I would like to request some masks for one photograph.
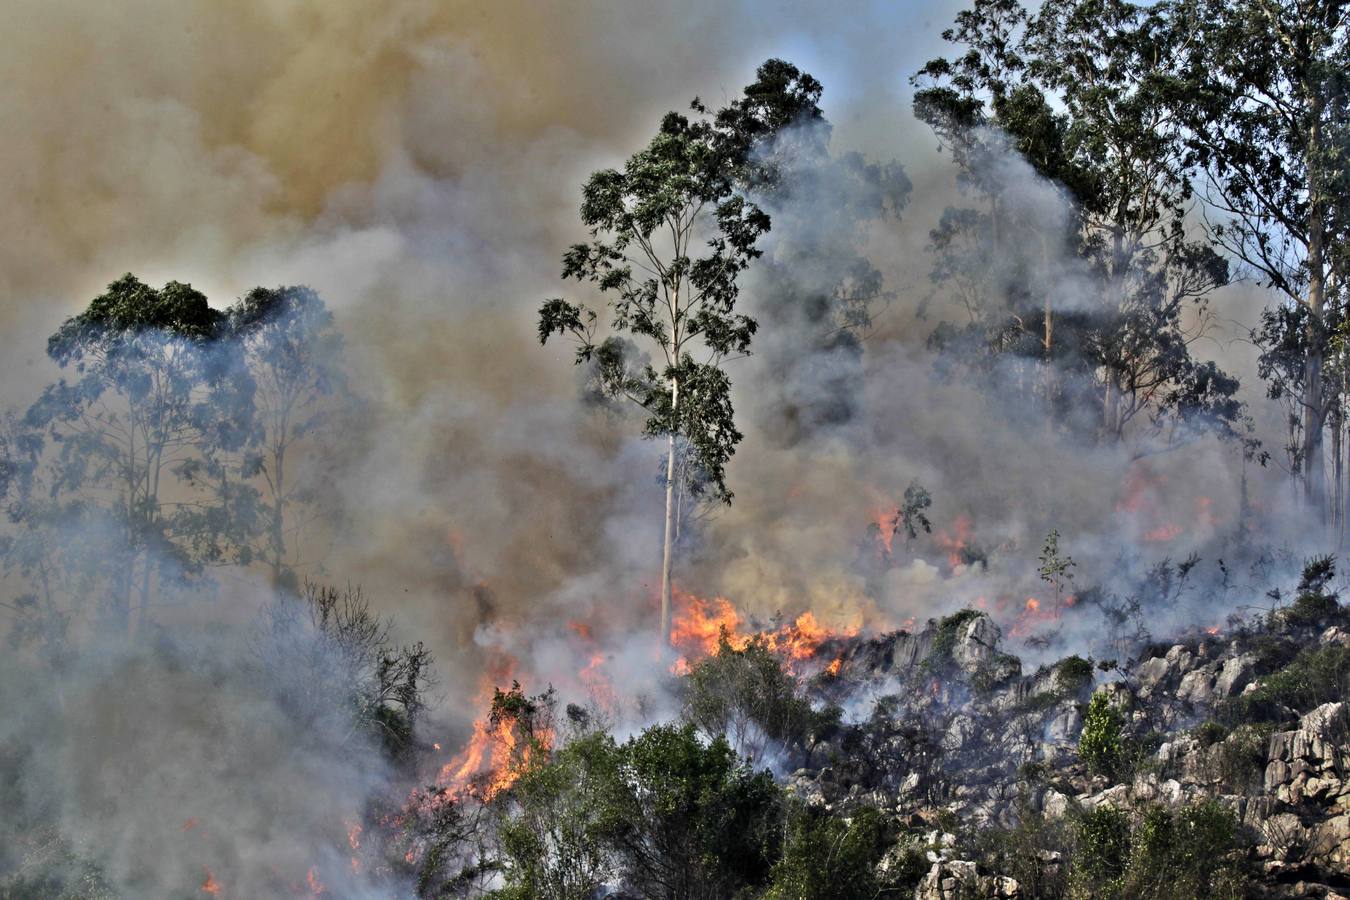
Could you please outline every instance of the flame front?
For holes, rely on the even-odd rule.
[[[767,648],[783,657],[789,669],[795,669],[797,664],[814,659],[821,646],[830,639],[855,636],[860,630],[858,625],[836,630],[823,626],[812,611],[803,612],[792,622],[773,629],[756,632],[741,632],[743,619],[731,603],[721,596],[706,600],[676,589],[676,610],[672,620],[671,644],[682,654],[671,669],[676,675],[688,674],[694,661],[717,654],[724,634],[731,649],[742,650],[756,638],[761,639]]]

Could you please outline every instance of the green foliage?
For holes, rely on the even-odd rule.
[[[616,861],[609,839],[623,827],[618,818],[623,809],[621,753],[608,734],[592,733],[576,739],[557,752],[548,764],[527,770],[512,789],[512,808],[499,824],[506,887],[496,894],[504,900],[587,900],[601,883],[614,875]]]
[[[1327,589],[1335,573],[1335,558],[1331,556],[1321,556],[1308,560],[1302,571],[1294,603],[1281,614],[1286,624],[1293,626],[1324,626],[1340,609],[1336,593]]]
[[[1267,762],[1270,739],[1276,728],[1269,723],[1256,722],[1237,725],[1225,738],[1213,745],[1211,751],[1214,776],[1230,791],[1243,792],[1261,788]]]
[[[701,118],[693,120],[673,112],[666,115],[650,144],[630,158],[623,170],[607,169],[594,173],[583,187],[582,218],[593,240],[572,246],[563,257],[563,277],[590,283],[609,299],[611,337],[597,340],[598,313],[558,298],[541,306],[538,333],[542,343],[557,335],[569,335],[577,342],[576,364],[603,363],[594,371],[601,396],[631,400],[646,410],[645,435],[678,437],[689,449],[700,480],[718,499],[731,501],[723,472],[742,436],[734,426],[729,380],[720,367],[723,357],[747,353],[757,326],[753,318],[737,313],[738,277],[760,253],[755,243],[769,228],[769,216],[742,194],[737,180],[743,160],[730,150],[729,124]],[[660,358],[659,367],[628,360],[624,334],[644,340]]]
[[[825,812],[818,808],[796,803],[789,809],[782,855],[773,866],[771,887],[763,896],[767,900],[867,900],[878,896],[883,887],[894,889],[902,886],[912,888],[912,884],[896,885],[895,881],[909,881],[902,875],[884,886],[878,875],[877,866],[886,851],[889,830],[880,812],[870,806],[859,809],[846,819]]]
[[[977,860],[982,872],[1010,876],[1020,883],[1023,896],[1050,899],[1064,896],[1066,881],[1065,865],[1049,866],[1045,860],[1053,854],[1068,855],[1071,837],[1062,820],[1052,820],[1030,810],[1022,808],[1019,812],[1017,824],[1009,828],[987,826],[976,829],[974,835],[968,839],[970,856]]]
[[[1207,800],[1174,809],[1159,805],[1148,808],[1132,832],[1130,858],[1124,874],[1122,896],[1156,898],[1160,900],[1191,900],[1198,897],[1235,899],[1246,896],[1247,879],[1241,867],[1238,824],[1232,812],[1215,800]]]
[[[546,763],[526,770],[500,809],[505,897],[585,898],[600,880],[617,878],[640,896],[658,898],[718,898],[765,886],[780,854],[783,810],[781,792],[768,773],[748,770],[721,737],[705,744],[691,725],[653,726],[620,745],[599,731],[583,735],[553,754]]]
[[[1285,400],[1291,431],[1288,447],[1294,472],[1304,475],[1309,499],[1318,504],[1324,500],[1322,434],[1333,405],[1320,376],[1329,350],[1327,304],[1345,274],[1346,254],[1331,250],[1345,241],[1350,178],[1345,162],[1349,39],[1343,9],[1326,10],[1298,2],[1241,0],[1192,0],[1174,6],[1174,30],[1188,38],[1183,51],[1172,58],[1178,93],[1188,100],[1181,109],[1187,121],[1191,160],[1204,171],[1209,189],[1208,205],[1218,213],[1208,228],[1213,241],[1245,265],[1280,296],[1281,303],[1252,334],[1263,352],[1258,365],[1273,398]]]
[[[211,308],[203,294],[175,281],[157,290],[128,275],[114,282],[81,313],[67,320],[49,340],[48,353],[70,375],[47,387],[22,419],[29,434],[29,462],[43,468],[28,485],[34,491],[14,511],[42,551],[6,562],[42,584],[44,603],[55,607],[58,591],[70,595],[74,604],[90,593],[105,597],[102,619],[129,636],[134,609],[147,616],[159,593],[200,580],[208,566],[247,559],[247,535],[255,525],[249,491],[240,488],[225,465],[229,454],[244,448],[250,437],[254,384],[236,344],[220,340],[225,316]],[[101,537],[90,546],[70,539],[56,540],[47,528],[94,528]],[[97,585],[64,582],[67,573],[98,579]]]
[[[699,740],[694,727],[653,726],[622,746],[621,767],[625,781],[618,800],[619,826],[610,838],[626,880],[642,895],[661,899],[729,897],[745,887],[764,884],[778,852],[781,794],[768,772],[754,773],[739,763],[729,745],[720,738],[706,744]]]
[[[1203,801],[1174,808],[1156,803],[1134,811],[1103,805],[1091,810],[1074,809],[1067,818],[1051,820],[1025,810],[1016,827],[984,827],[964,839],[963,853],[977,860],[982,871],[1008,875],[1020,882],[1024,895],[1042,900],[1155,900],[1194,900],[1201,897],[1243,898],[1250,883],[1243,856],[1244,844],[1234,814],[1216,801]]]
[[[1073,579],[1072,569],[1076,566],[1076,562],[1069,555],[1061,555],[1059,545],[1060,536],[1058,530],[1051,530],[1046,537],[1044,546],[1039,559],[1040,564],[1038,572],[1042,580],[1053,588],[1055,601],[1058,607],[1063,590]]]
[[[1077,696],[1094,682],[1095,676],[1095,668],[1091,660],[1085,659],[1076,655],[1065,658],[1055,665],[1055,681],[1058,689],[1065,696]]]
[[[283,464],[288,450],[328,425],[341,395],[340,345],[323,302],[306,288],[256,289],[225,312],[217,311],[191,286],[173,281],[156,290],[128,274],[109,285],[83,312],[67,320],[49,340],[49,354],[65,371],[19,419],[5,419],[0,440],[0,487],[17,533],[0,544],[0,562],[34,588],[15,637],[50,642],[72,616],[85,616],[90,598],[98,598],[97,623],[131,637],[132,627],[150,626],[157,605],[209,586],[214,567],[266,560],[276,585],[297,590],[291,566],[300,560],[294,551],[301,528],[293,510],[315,503],[320,484]]]
[[[684,694],[684,717],[710,738],[725,737],[734,748],[754,762],[760,761],[771,747],[800,748],[812,733],[829,727],[829,722],[814,711],[795,677],[785,670],[778,657],[758,636],[739,649],[732,647],[724,632],[717,652],[698,662],[681,684]]]
[[[1230,732],[1228,727],[1216,721],[1208,720],[1192,729],[1192,733],[1199,741],[1202,747],[1209,747],[1224,740]]]
[[[1070,878],[1069,896],[1085,900],[1121,896],[1125,871],[1130,859],[1131,829],[1128,815],[1122,810],[1109,806],[1103,806],[1082,813],[1074,824],[1075,843]]]
[[[1080,757],[1092,773],[1113,777],[1118,774],[1125,759],[1125,749],[1121,735],[1121,716],[1106,693],[1099,692],[1093,694],[1086,711],[1078,748]]]
[[[314,506],[328,485],[313,473],[327,467],[298,467],[287,457],[306,442],[332,430],[343,407],[352,401],[341,366],[343,346],[327,307],[314,291],[301,285],[254,289],[225,311],[227,339],[238,346],[256,387],[251,414],[251,436],[237,464],[241,476],[257,486],[256,555],[268,563],[275,586],[295,587],[294,565],[302,561],[297,552],[297,528],[292,520],[299,509]]]
[[[1219,706],[1218,713],[1221,720],[1235,724],[1254,722],[1280,722],[1289,718],[1289,709],[1298,714],[1305,713],[1322,704],[1344,699],[1350,686],[1350,647],[1331,645],[1306,648],[1282,669],[1261,679],[1256,689],[1225,700]]]
[[[949,661],[956,644],[959,632],[962,627],[983,615],[979,610],[965,608],[945,617],[938,622],[931,648],[931,658],[939,664],[944,664]]]
[[[1190,32],[1170,29],[1162,7],[1095,0],[1047,0],[1029,9],[1011,0],[976,0],[942,36],[956,46],[953,57],[933,59],[913,77],[915,116],[932,127],[958,168],[958,186],[970,203],[947,209],[932,235],[933,279],[962,301],[966,323],[942,322],[931,336],[947,367],[960,366],[1005,393],[1008,366],[1027,374],[1023,386],[1061,428],[1092,428],[1100,438],[1166,450],[1205,430],[1243,441],[1248,453],[1256,454],[1234,378],[1190,353],[1198,331],[1187,312],[1228,280],[1228,264],[1206,242],[1189,239],[1185,220],[1191,199],[1190,175],[1171,62]],[[1058,311],[1048,299],[1056,293],[1066,257],[1099,286],[1091,305]],[[1062,203],[1062,216],[1030,203],[1013,187],[1029,178],[1008,160],[1022,160]]]

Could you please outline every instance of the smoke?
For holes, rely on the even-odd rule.
[[[1237,530],[1243,462],[1234,447],[1209,439],[1137,462],[1126,449],[1052,437],[1014,386],[1028,374],[1007,362],[982,382],[938,375],[927,339],[937,321],[961,318],[957,298],[930,286],[929,234],[945,206],[962,203],[932,135],[910,118],[904,78],[933,54],[957,5],[892,10],[893,4],[703,3],[664,7],[605,1],[546,11],[534,3],[141,2],[111,6],[20,0],[0,33],[0,192],[0,330],[0,401],[22,408],[57,373],[41,354],[46,336],[120,273],[190,282],[221,306],[256,284],[310,284],[328,301],[347,340],[348,365],[365,405],[316,463],[334,471],[333,519],[309,574],[361,584],[405,640],[426,640],[444,674],[433,725],[449,735],[482,711],[462,708],[494,653],[515,656],[536,690],[550,681],[584,694],[576,674],[598,653],[610,681],[650,700],[633,719],[662,715],[664,670],[639,639],[654,619],[661,522],[655,447],[636,438],[636,423],[594,413],[565,346],[539,347],[533,336],[539,301],[578,289],[558,282],[560,251],[585,235],[576,219],[579,187],[592,169],[618,163],[648,139],[661,114],[701,95],[713,107],[734,96],[766,56],[784,56],[821,79],[833,132],[828,157],[796,155],[784,194],[763,198],[776,223],[743,293],[762,326],[753,357],[731,364],[735,403],[746,438],[728,472],[736,503],[713,511],[690,538],[676,580],[698,595],[721,594],[758,619],[812,609],[824,622],[894,627],[981,602],[1012,624],[1045,589],[1035,559],[1052,527],[1077,562],[1076,583],[1133,591],[1120,563],[1218,552]],[[289,873],[320,854],[327,834],[385,782],[328,747],[332,731],[302,729],[259,683],[248,630],[263,593],[227,581],[221,602],[186,617],[214,622],[171,650],[94,648],[71,672],[65,697],[34,688],[4,667],[4,744],[21,747],[24,802],[54,814],[77,840],[115,849],[114,877],[134,894],[156,895],[200,883],[208,855],[235,872]],[[1198,349],[1239,374],[1270,444],[1279,446],[1278,421],[1261,402],[1250,350],[1234,344],[1262,297],[1244,287],[1218,297],[1225,323]],[[999,161],[1028,222],[1047,228],[1068,214],[1061,194],[1012,155]],[[914,480],[932,491],[934,534],[884,540],[867,527],[887,521]],[[1298,532],[1279,477],[1246,469],[1251,495],[1275,544]],[[818,305],[842,280],[871,297],[871,322],[845,330]],[[1090,281],[1074,258],[1054,259],[1057,311],[1089,306]],[[1221,620],[1230,596],[1213,593],[1156,624]],[[1088,639],[1096,620],[1065,618],[1066,640]],[[237,887],[264,896],[276,880]],[[786,135],[806,148],[818,135]]]

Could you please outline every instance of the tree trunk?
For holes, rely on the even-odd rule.
[[[1046,424],[1047,431],[1053,435],[1055,422],[1055,394],[1057,389],[1053,357],[1053,345],[1054,324],[1051,289],[1050,255],[1047,237],[1043,232],[1040,237],[1041,244],[1043,279],[1043,334],[1042,339]]]
[[[668,438],[668,453],[666,475],[666,500],[661,585],[660,642],[667,645],[671,639],[671,573],[675,519],[676,451],[676,431],[674,427],[678,419],[678,382],[672,379],[671,396],[672,429]]]
[[[1304,370],[1304,420],[1303,465],[1305,481],[1305,498],[1312,512],[1325,524],[1325,471],[1323,455],[1323,429],[1326,412],[1322,379],[1325,292],[1326,288],[1324,216],[1326,209],[1320,174],[1320,141],[1322,105],[1320,101],[1320,85],[1313,84],[1311,118],[1306,160],[1308,176],[1309,200],[1308,219],[1309,233],[1307,262],[1309,275],[1307,303],[1309,313],[1306,356]]]
[[[1310,281],[1308,293],[1309,329],[1305,362],[1305,378],[1303,464],[1305,479],[1305,498],[1311,509],[1321,520],[1325,507],[1325,468],[1323,456],[1323,431],[1325,415],[1324,385],[1322,381],[1323,323],[1325,292],[1322,224],[1314,217],[1312,224],[1309,254]]]
[[[289,581],[285,565],[284,510],[284,445],[278,445],[274,450],[274,500],[270,526],[271,562],[271,581],[274,590],[281,588],[283,584]]]

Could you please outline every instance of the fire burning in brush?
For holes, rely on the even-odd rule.
[[[1026,637],[1040,629],[1043,625],[1056,622],[1060,619],[1066,609],[1074,606],[1077,602],[1077,598],[1069,594],[1059,604],[1043,601],[1034,597],[1027,598],[1016,620],[1011,628],[1010,633],[1013,637]]]
[[[772,651],[781,656],[789,669],[795,670],[799,665],[815,658],[821,646],[832,639],[850,637],[859,633],[857,624],[840,630],[824,627],[810,610],[804,612],[790,623],[762,631],[743,631],[744,621],[732,604],[722,597],[706,600],[689,593],[675,590],[676,608],[672,620],[671,644],[681,653],[672,670],[677,674],[686,674],[694,661],[717,653],[723,636],[733,649],[742,650],[758,637]]]
[[[934,542],[947,553],[947,560],[949,567],[953,572],[966,564],[966,553],[972,533],[972,521],[967,515],[958,515],[954,521],[952,531],[939,530],[933,534]]]
[[[206,875],[205,880],[200,888],[201,892],[214,896],[220,894],[222,889],[220,884],[215,878],[213,874],[209,868],[204,867]]]
[[[490,707],[489,717],[475,721],[472,735],[465,747],[440,769],[436,782],[452,800],[471,795],[487,803],[512,786],[526,770],[551,748],[554,737],[551,723],[540,719],[540,711],[522,692],[519,682],[512,679],[512,688],[504,693],[496,685],[512,677],[516,663],[512,660],[493,670],[504,677],[489,673],[482,681],[476,702]]]
[[[318,896],[326,893],[327,888],[318,877],[315,868],[311,867],[308,871],[306,877],[306,886],[312,896]]]

